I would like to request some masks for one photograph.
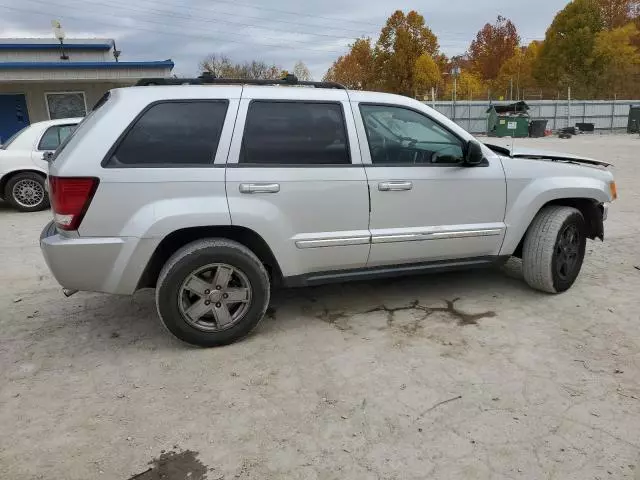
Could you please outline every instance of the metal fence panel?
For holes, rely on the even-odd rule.
[[[627,127],[629,110],[631,105],[640,104],[640,100],[619,100],[577,101],[557,100],[527,100],[527,104],[531,107],[530,114],[533,119],[548,119],[547,129],[555,130],[580,123],[593,123],[596,130],[607,130],[622,129]],[[438,101],[434,102],[424,102],[472,133],[486,133],[487,121],[487,110],[491,104],[487,101],[459,101],[454,104],[450,101]]]

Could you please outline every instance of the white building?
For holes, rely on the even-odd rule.
[[[175,64],[170,60],[158,61],[117,61],[113,39],[66,39],[63,46],[55,39],[43,38],[13,39],[0,39],[0,143],[25,126],[33,122],[51,119],[84,116],[106,91],[115,87],[131,85],[142,77],[168,77]]]

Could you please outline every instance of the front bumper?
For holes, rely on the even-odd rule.
[[[54,223],[51,222],[44,227],[40,237],[40,247],[48,267],[60,285],[70,290],[91,291],[116,294],[130,294],[134,293],[142,273],[159,242],[153,239],[141,239],[130,237],[67,237],[58,233]]]

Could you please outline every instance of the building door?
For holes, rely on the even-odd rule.
[[[29,121],[25,97],[23,94],[0,94],[0,144],[9,139],[12,135],[28,125]]]

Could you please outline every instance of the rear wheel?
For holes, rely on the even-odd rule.
[[[156,303],[160,317],[169,331],[178,338],[193,345],[208,347],[230,344],[249,334],[263,317],[269,303],[270,289],[268,274],[259,259],[247,248],[237,242],[221,239],[209,239],[195,242],[183,247],[170,258],[160,273],[156,290]]]
[[[529,285],[538,290],[551,293],[559,293],[568,290],[574,283],[580,271],[584,259],[586,243],[586,230],[585,221],[580,211],[574,208],[563,206],[548,206],[541,210],[533,221],[525,237],[522,256],[524,278]]]
[[[15,175],[6,183],[4,198],[15,208],[20,211],[27,212],[37,211],[45,209],[49,207],[49,200],[45,188],[45,177],[39,174],[32,172],[23,172]]]

